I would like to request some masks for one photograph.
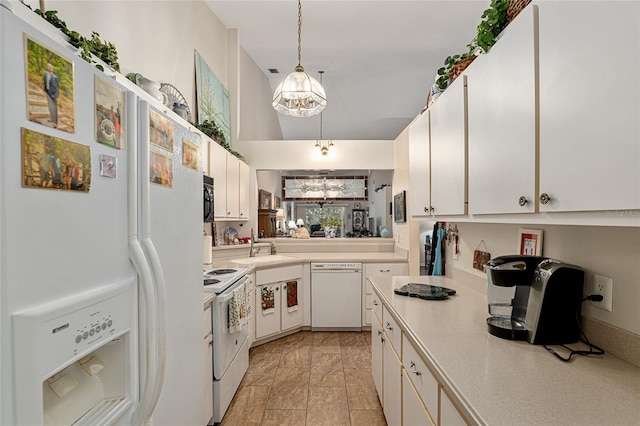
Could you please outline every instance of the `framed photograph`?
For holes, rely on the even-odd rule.
[[[173,153],[174,149],[174,129],[173,122],[152,109],[149,110],[150,126],[150,143],[160,148]]]
[[[90,147],[27,129],[22,127],[22,186],[26,188],[38,188],[85,192],[89,192],[91,180],[91,160]]]
[[[119,149],[124,149],[125,145],[125,128],[122,119],[126,116],[125,107],[125,92],[95,74],[94,79],[95,124],[95,138],[97,142]]]
[[[518,249],[519,254],[524,255],[528,255],[541,256],[542,253],[543,230],[523,229],[519,229],[518,244],[519,248]]]
[[[169,157],[159,153],[151,151],[150,154],[150,182],[156,184],[166,187],[172,188],[173,176],[173,159]]]
[[[74,67],[72,61],[45,47],[24,34],[26,59],[27,115],[28,120],[34,122],[70,133],[75,133]]]
[[[264,190],[259,190],[259,209],[271,209],[271,198],[272,194],[271,193]]]
[[[190,168],[194,170],[199,171],[200,167],[200,152],[198,146],[191,142],[186,139],[183,139],[183,151],[182,162],[183,166]]]
[[[406,222],[406,214],[405,216],[406,208],[406,191],[403,191],[398,194],[394,195],[394,223],[402,223]]]
[[[281,207],[281,198],[277,196],[274,195],[274,209],[280,209]]]
[[[100,175],[106,177],[113,178],[117,178],[117,158],[109,155],[101,154],[100,157]]]
[[[364,227],[364,209],[353,209],[352,212],[352,227],[353,231],[362,231]]]

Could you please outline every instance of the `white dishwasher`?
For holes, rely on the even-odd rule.
[[[357,331],[361,329],[362,263],[319,263],[311,262],[311,326],[313,331],[332,330],[344,330]]]

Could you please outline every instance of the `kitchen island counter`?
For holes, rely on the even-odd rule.
[[[246,257],[226,259],[219,259],[213,262],[213,267],[253,267],[256,269],[260,269],[312,262],[342,262],[383,263],[407,263],[407,258],[405,256],[391,252],[340,252],[336,253],[328,252],[305,252],[303,253],[286,253],[274,255],[265,255],[253,257]]]
[[[505,340],[488,334],[486,326],[487,310],[487,295],[446,277],[416,276],[406,277],[372,277],[374,291],[398,322],[407,338],[417,350],[470,424],[506,425],[525,424],[548,425],[640,425],[640,369],[607,353],[603,356],[575,357],[568,363],[559,360],[540,345],[532,345],[526,342]],[[455,289],[458,294],[446,300],[425,300],[397,295],[392,290],[410,282],[438,285]]]

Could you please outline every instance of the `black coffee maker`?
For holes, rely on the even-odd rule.
[[[502,338],[514,340],[525,340],[533,344],[561,344],[578,342],[580,335],[580,320],[584,280],[584,272],[580,267],[564,263],[558,260],[538,256],[510,255],[494,258],[487,264],[489,317],[487,323],[489,333]]]

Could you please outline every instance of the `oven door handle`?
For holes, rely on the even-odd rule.
[[[221,304],[226,302],[230,300],[233,296],[233,291],[234,290],[239,286],[244,284],[249,278],[250,277],[246,276],[242,278],[235,284],[233,286],[233,290],[230,288],[223,293],[217,296],[215,300],[219,303]]]

